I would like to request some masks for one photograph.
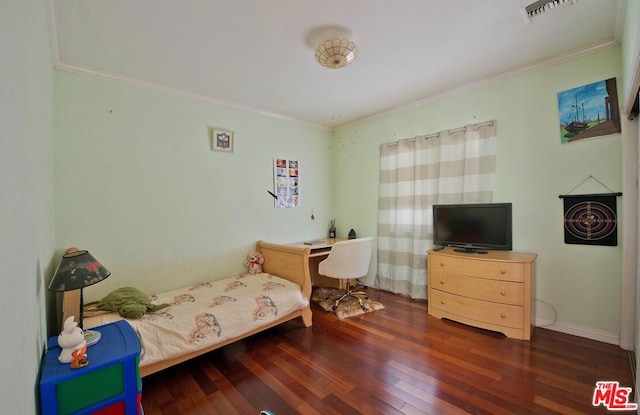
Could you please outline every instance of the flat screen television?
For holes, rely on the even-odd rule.
[[[433,206],[434,244],[436,245],[453,247],[457,251],[481,253],[485,253],[489,250],[512,250],[512,203],[485,203],[483,204],[446,204]]]

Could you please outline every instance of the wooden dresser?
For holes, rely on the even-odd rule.
[[[519,253],[511,251],[490,251],[486,254],[464,253],[455,252],[452,247],[436,251],[430,249],[427,259],[428,281],[428,313],[436,318],[446,318],[477,327],[500,332],[511,338],[530,340],[533,331],[532,322],[535,313],[532,292],[534,284],[534,265],[537,254]]]

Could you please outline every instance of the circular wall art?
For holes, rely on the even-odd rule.
[[[573,197],[565,197],[564,203],[565,205],[564,224],[565,232],[565,243],[572,244],[604,245],[611,246],[617,246],[617,227],[616,204],[615,196],[591,196],[585,197],[577,196]]]

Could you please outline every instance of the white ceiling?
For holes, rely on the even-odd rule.
[[[533,0],[149,0],[50,0],[54,49],[54,63],[57,68],[82,72],[165,90],[224,105],[330,128],[446,95],[501,76],[567,57],[608,47],[619,41],[624,0],[574,0],[576,4],[546,16],[531,24],[525,24],[521,9]],[[359,49],[359,57],[346,68],[330,70],[320,66],[314,59],[314,47],[331,34],[326,26],[336,26],[348,30]]]

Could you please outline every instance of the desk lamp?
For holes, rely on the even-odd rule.
[[[63,256],[55,272],[48,289],[54,292],[62,292],[80,289],[79,327],[83,329],[83,289],[88,286],[92,285],[101,281],[109,276],[110,272],[97,261],[88,251],[75,248],[69,248]],[[98,331],[85,330],[84,333],[87,346],[97,343],[100,339],[101,335]]]

